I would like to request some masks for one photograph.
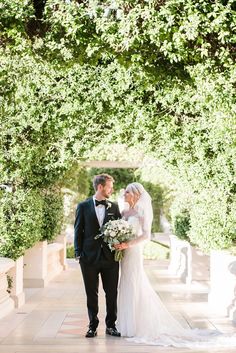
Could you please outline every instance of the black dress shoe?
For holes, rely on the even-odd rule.
[[[97,331],[92,329],[93,328],[89,328],[89,329],[86,334],[85,337],[90,338],[97,336]]]
[[[112,328],[106,328],[106,334],[117,337],[120,337],[121,336],[120,332],[117,331],[116,327]]]

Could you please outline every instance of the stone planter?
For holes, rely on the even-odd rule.
[[[208,297],[208,301],[211,308],[214,312],[220,313],[236,322],[236,256],[231,255],[228,251],[212,250],[210,256],[210,292]]]
[[[14,309],[15,305],[14,300],[10,297],[10,293],[8,291],[8,280],[7,275],[8,277],[8,271],[14,267],[15,265],[14,261],[10,259],[6,258],[0,257],[0,318],[4,317],[6,315],[12,310]]]

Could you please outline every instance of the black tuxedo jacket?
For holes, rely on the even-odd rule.
[[[93,198],[92,197],[78,204],[76,214],[74,229],[74,242],[75,256],[78,257],[79,255],[81,262],[92,264],[96,264],[101,257],[102,252],[104,256],[108,261],[114,261],[114,252],[112,252],[107,245],[101,238],[95,240],[94,237],[100,233],[100,228],[95,209]],[[117,204],[110,201],[108,201],[108,205],[105,209],[105,215],[103,224],[107,223],[109,220],[113,220],[121,218],[120,212]]]

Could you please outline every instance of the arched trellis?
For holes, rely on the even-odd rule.
[[[192,199],[188,204],[191,220],[191,238],[202,245],[219,246],[234,238],[235,182],[234,143],[235,137],[234,90],[235,86],[233,30],[235,4],[231,1],[219,4],[218,10],[211,1],[199,3],[197,9],[194,1],[188,3],[176,1],[166,2],[116,1],[121,10],[119,19],[111,12],[106,17],[100,6],[88,10],[83,2],[74,1],[68,2],[56,0],[36,2],[29,1],[27,5],[8,0],[3,3],[9,12],[4,10],[1,43],[1,54],[1,77],[4,85],[2,106],[1,157],[1,183],[23,188],[46,188],[53,185],[73,161],[84,158],[96,144],[106,145],[115,142],[123,142],[133,145],[162,159],[170,172],[175,176],[178,189],[182,191],[182,199]],[[37,21],[44,26],[44,31],[27,34],[27,26],[34,11],[31,4],[35,4]],[[17,3],[19,13],[16,19],[11,5]],[[219,13],[223,22],[217,26]],[[46,6],[50,3],[57,6]],[[214,233],[218,233],[216,241]]]

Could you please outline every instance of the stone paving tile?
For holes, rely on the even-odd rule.
[[[91,339],[87,339],[83,336],[87,330],[87,320],[86,299],[82,280],[78,265],[72,259],[68,270],[62,273],[44,289],[29,290],[27,296],[27,302],[22,308],[15,310],[9,315],[0,321],[0,353],[102,353],[152,353],[157,352],[170,353],[174,352],[179,353],[190,352],[190,349],[182,349],[132,344],[123,338],[115,338],[105,335],[104,315],[105,315],[103,290],[101,286],[99,303],[100,311],[100,324],[98,328],[98,337]],[[228,319],[208,311],[206,302],[208,289],[206,284],[195,283],[191,286],[185,286],[176,278],[172,278],[167,271],[167,261],[148,261],[146,265],[147,273],[155,289],[173,314],[185,327],[218,328],[225,332],[236,332],[235,328]],[[224,352],[231,353],[236,351],[229,349],[211,349],[212,352]],[[207,350],[191,350],[191,353],[198,352],[207,352]]]
[[[57,338],[60,337],[75,337],[84,336],[85,332],[85,327],[87,327],[87,318],[81,318],[81,315],[78,314],[68,313],[63,322],[56,336]]]

